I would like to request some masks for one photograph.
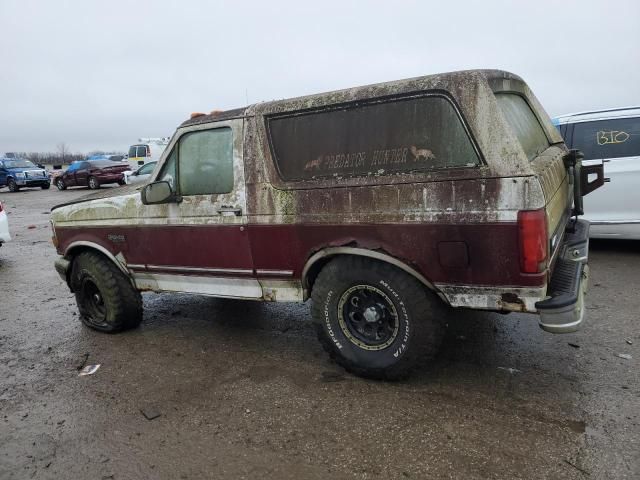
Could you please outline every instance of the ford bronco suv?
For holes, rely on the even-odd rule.
[[[583,322],[588,270],[588,222],[576,219],[582,212],[582,196],[603,183],[602,166],[582,167],[578,151],[570,151],[523,79],[507,72],[482,70],[440,74],[255,105],[230,111],[194,114],[177,129],[147,185],[102,192],[52,209],[53,241],[59,254],[54,267],[75,294],[82,322],[97,330],[113,332],[137,326],[142,320],[141,291],[184,292],[230,298],[285,302],[312,301],[312,315],[321,342],[332,358],[353,373],[368,377],[388,379],[402,377],[436,351],[445,319],[453,321],[454,308],[538,314],[541,328],[552,333],[574,332]]]

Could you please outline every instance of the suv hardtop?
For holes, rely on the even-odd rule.
[[[18,157],[13,154],[6,154],[12,156],[6,157],[0,157],[0,187],[7,186],[10,192],[17,192],[20,188],[27,187],[40,187],[47,190],[50,186],[50,182],[48,174],[46,170],[39,167],[29,160],[23,159]]]
[[[168,291],[267,301],[312,301],[312,316],[321,342],[330,355],[351,372],[373,378],[398,378],[437,350],[444,323],[454,308],[538,313],[542,329],[558,333],[575,331],[584,320],[584,294],[587,285],[588,223],[575,217],[582,213],[582,195],[602,184],[602,167],[581,168],[579,152],[570,151],[523,79],[504,71],[482,70],[434,75],[285,100],[262,103],[230,111],[196,115],[179,126],[147,185],[92,196],[53,208],[52,222],[57,253],[56,269],[75,294],[83,323],[102,331],[116,331],[137,326],[142,319],[140,291]]]

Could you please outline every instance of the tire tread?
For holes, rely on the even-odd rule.
[[[95,252],[86,251],[79,254],[74,261],[74,267],[73,279],[77,282],[77,269],[83,268],[93,275],[101,284],[99,287],[102,295],[109,304],[110,325],[108,329],[97,328],[85,320],[84,315],[78,302],[81,318],[86,325],[92,328],[112,333],[135,328],[141,323],[143,314],[141,295],[133,286],[127,277],[109,260],[102,255]]]

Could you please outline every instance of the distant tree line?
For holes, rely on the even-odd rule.
[[[27,159],[38,165],[52,165],[59,166],[71,164],[72,162],[82,160],[92,155],[107,154],[113,154],[117,152],[108,152],[97,150],[86,153],[81,153],[77,152],[73,153],[69,151],[69,148],[66,144],[62,143],[57,146],[57,152],[14,152],[13,154],[15,157]]]
[[[29,160],[36,164],[49,165],[56,165],[69,164],[75,161],[85,159],[87,155],[80,153],[73,153],[65,152],[64,154],[49,152],[16,152],[15,156],[19,158],[24,158]]]

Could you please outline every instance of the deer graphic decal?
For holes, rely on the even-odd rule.
[[[304,171],[316,170],[320,170],[321,169],[323,157],[319,156],[318,158],[311,160],[305,164]]]
[[[419,149],[415,146],[413,144],[410,148],[410,152],[414,157],[414,161],[418,162],[421,158],[425,160],[435,160],[436,157],[431,150],[427,149]]]

